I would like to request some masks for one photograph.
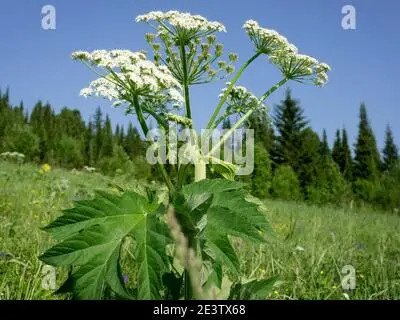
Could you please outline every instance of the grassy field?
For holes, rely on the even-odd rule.
[[[311,207],[304,204],[287,203],[267,200],[266,205],[266,213],[276,232],[276,238],[271,238],[268,245],[261,247],[252,247],[244,243],[235,243],[239,251],[241,266],[247,278],[266,278],[278,274],[283,282],[275,289],[270,299],[400,299],[400,217],[391,215],[351,209],[340,209]],[[36,258],[54,243],[40,228],[61,214],[60,210],[71,206],[72,200],[90,197],[94,189],[115,190],[115,184],[128,183],[127,178],[121,176],[113,178],[105,177],[99,174],[56,170],[46,173],[40,173],[38,167],[30,165],[17,165],[0,162],[0,299],[60,299],[64,296],[53,296],[52,291],[42,288],[43,264]],[[354,266],[356,273],[356,286],[354,290],[343,290],[341,284],[342,268],[347,265]],[[57,273],[57,284],[61,283],[65,277],[65,270]]]

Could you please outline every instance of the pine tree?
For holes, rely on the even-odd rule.
[[[84,159],[86,164],[90,166],[93,166],[95,161],[95,148],[94,131],[93,124],[91,120],[89,119],[88,125],[85,129],[84,142]]]
[[[273,130],[271,123],[266,112],[255,111],[249,118],[247,124],[247,129],[254,129],[254,138],[255,142],[261,144],[268,153],[271,151],[274,137]]]
[[[320,153],[321,157],[328,156],[331,154],[327,137],[327,134],[325,128],[323,131],[323,137],[320,146]]]
[[[273,120],[278,134],[275,138],[273,148],[271,152],[274,163],[277,165],[289,164],[296,172],[296,168],[299,158],[299,141],[302,131],[307,127],[307,122],[303,114],[303,110],[299,105],[298,101],[292,99],[290,90],[287,90],[285,99],[280,103],[282,104],[276,106]]]
[[[384,171],[388,171],[392,170],[392,169],[398,161],[399,160],[399,156],[398,149],[394,142],[393,134],[390,126],[388,124],[386,129],[385,136],[385,145],[383,149],[383,157],[382,170]]]
[[[94,152],[95,162],[97,162],[100,158],[102,153],[103,141],[103,115],[101,110],[99,106],[95,111],[94,120],[94,136],[95,134]]]
[[[113,137],[111,121],[108,115],[106,115],[105,126],[104,124],[103,133],[103,141],[102,148],[101,157],[111,157],[113,154]]]
[[[354,169],[353,174],[355,179],[361,179],[372,180],[378,176],[380,167],[380,159],[375,137],[369,122],[365,105],[361,104],[360,110],[360,114],[359,131],[357,141],[355,147]]]
[[[129,122],[128,129],[127,133],[124,140],[124,149],[125,151],[131,159],[133,159],[138,156],[141,156],[145,154],[145,145],[141,138],[136,128],[133,126],[132,122]]]
[[[344,178],[348,181],[352,181],[353,177],[353,173],[352,175],[353,170],[352,166],[353,162],[350,148],[349,146],[347,132],[345,128],[343,128],[342,131],[342,153],[344,161],[343,160],[343,165],[340,169]]]
[[[225,118],[227,119],[224,119],[222,125],[222,129],[231,129],[232,125],[231,127],[231,122],[229,118]]]
[[[340,131],[341,130],[337,129],[334,144],[332,150],[332,156],[333,160],[337,163],[340,169],[342,170],[343,166],[343,158],[342,145],[342,141]]]
[[[304,129],[299,136],[297,149],[298,151],[298,156],[297,161],[293,164],[293,168],[296,173],[298,177],[303,194],[307,197],[307,187],[313,184],[317,180],[318,174],[318,166],[320,159],[320,145],[321,143],[318,134],[310,128]]]

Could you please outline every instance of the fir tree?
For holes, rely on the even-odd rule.
[[[353,164],[351,152],[348,140],[347,132],[345,128],[343,128],[342,131],[342,146],[343,164],[342,161],[343,167],[339,167],[342,173],[344,178],[348,181],[352,181],[353,176],[352,171],[353,171],[352,164]]]
[[[302,132],[308,124],[303,114],[303,111],[298,102],[291,97],[291,91],[287,90],[285,99],[280,103],[282,104],[276,106],[273,120],[278,134],[275,138],[273,148],[271,152],[274,163],[277,165],[289,164],[294,170],[297,165],[299,160],[299,141]]]
[[[103,130],[103,135],[102,133],[103,139],[101,157],[111,157],[113,154],[113,137],[111,121],[108,115],[106,115],[106,118]]]
[[[324,128],[323,133],[323,137],[320,146],[320,153],[321,157],[328,156],[330,156],[330,150],[328,141],[327,136],[326,130]]]
[[[380,166],[380,159],[379,154],[376,143],[376,140],[369,122],[365,105],[361,104],[360,110],[360,114],[359,131],[357,141],[355,147],[354,169],[353,174],[355,179],[362,179],[371,180],[377,177],[379,172]]]
[[[340,131],[341,130],[337,129],[333,147],[332,150],[332,156],[333,160],[337,163],[340,169],[342,170],[343,164],[343,158],[342,145],[342,141]]]
[[[383,157],[382,170],[385,171],[391,171],[399,159],[398,149],[394,142],[393,134],[390,126],[388,125],[386,129],[385,136],[385,145],[383,149]]]

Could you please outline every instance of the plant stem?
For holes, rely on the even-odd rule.
[[[234,126],[226,132],[226,133],[222,138],[212,149],[208,154],[207,157],[208,157],[214,153],[231,135],[243,122],[247,120],[256,109],[257,108],[252,108],[236,122]],[[289,79],[285,78],[281,80],[262,95],[260,99],[258,101],[257,107],[270,95],[288,81],[288,80]]]
[[[222,98],[218,104],[211,117],[208,123],[207,128],[207,130],[211,128],[222,107],[231,91],[233,87],[236,83],[246,68],[260,55],[261,55],[261,52],[258,52],[253,56],[241,67],[232,80],[229,86],[225,92]]]
[[[186,57],[185,46],[182,42],[180,45],[180,51],[182,64],[183,72],[183,83],[184,91],[185,105],[185,109],[186,117],[190,119],[192,119],[191,113],[190,102],[189,86],[188,81],[187,59]]]
[[[138,97],[135,95],[133,98],[133,102],[134,106],[138,119],[140,125],[146,137],[149,131],[147,124],[144,118],[143,113],[138,100]],[[166,183],[169,190],[170,194],[174,193],[175,189],[169,176],[163,164],[159,162],[158,163],[159,167],[161,171],[163,177]]]

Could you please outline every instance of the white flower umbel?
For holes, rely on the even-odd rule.
[[[260,26],[257,21],[251,20],[247,20],[243,26],[246,32],[256,47],[256,51],[267,54],[275,54],[278,52],[282,52],[297,53],[297,49],[294,45],[289,43],[287,39],[276,31],[271,29],[267,29]]]
[[[88,87],[81,90],[81,95],[86,96],[98,96],[106,98],[114,102],[115,106],[125,103],[131,104],[134,95],[143,103],[150,104],[155,102],[164,103],[183,104],[183,98],[181,92],[181,87],[166,66],[158,66],[148,60],[143,52],[134,52],[127,50],[96,50],[90,53],[82,51],[73,52],[72,57],[75,60],[80,60],[96,72],[100,77],[90,83]]]
[[[185,33],[190,38],[195,38],[199,36],[207,35],[217,31],[222,32],[226,32],[225,26],[219,22],[213,21],[209,21],[202,16],[198,15],[193,15],[187,12],[171,11],[165,12],[157,11],[153,11],[146,14],[137,16],[136,21],[139,22],[145,21],[143,22],[157,21],[162,27],[170,32],[183,35]]]
[[[330,67],[325,63],[320,63],[314,58],[306,55],[290,53],[278,53],[270,57],[271,62],[275,64],[281,71],[286,78],[296,81],[304,83],[309,82],[318,86],[323,86],[327,83],[328,79],[327,72],[330,71]]]
[[[223,115],[217,120],[217,124],[221,122],[226,118],[232,115],[236,114],[240,115],[244,114],[250,110],[257,110],[265,112],[267,110],[267,106],[263,103],[251,92],[243,86],[234,86],[229,93],[228,97],[226,100],[226,109]],[[228,88],[224,88],[220,93],[219,98],[223,97],[227,89]],[[230,81],[225,84],[229,87]]]

